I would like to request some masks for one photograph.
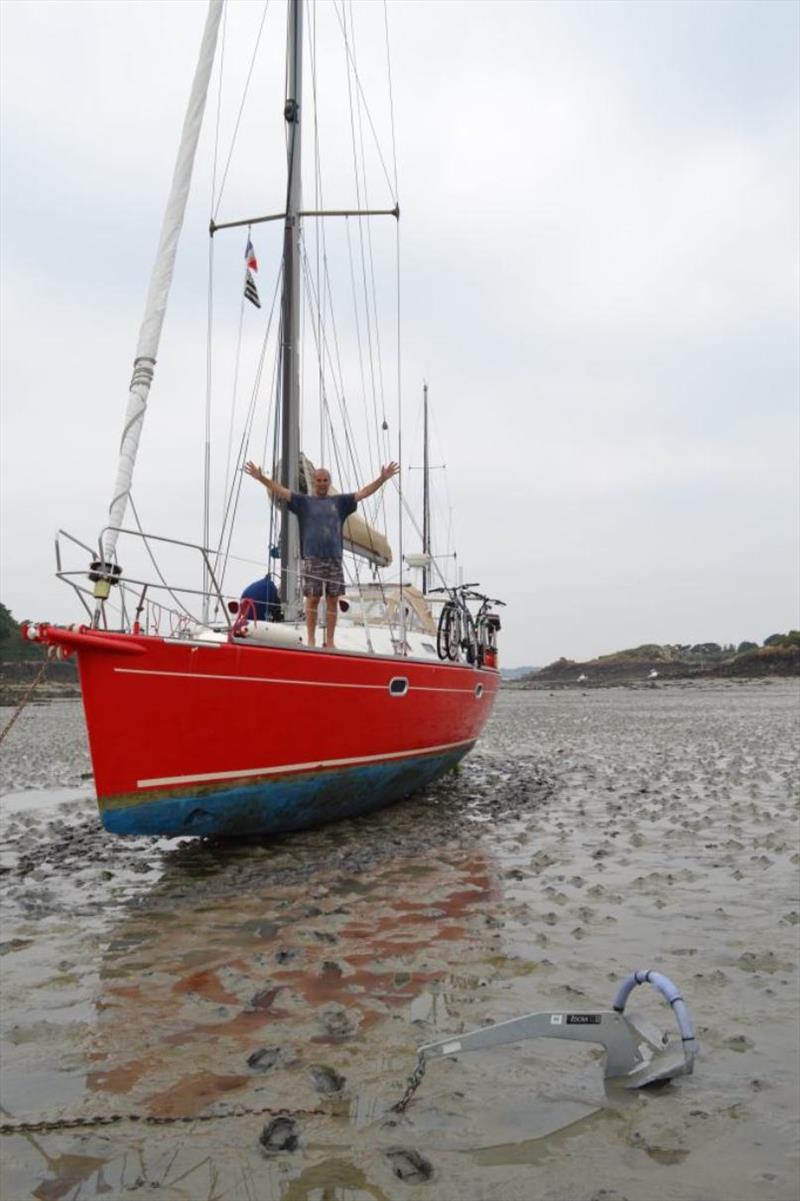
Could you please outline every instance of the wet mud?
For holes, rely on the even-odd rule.
[[[151,1196],[179,1201],[357,1201],[429,1197],[438,1201],[792,1201],[797,1194],[798,951],[797,686],[785,683],[670,685],[654,689],[503,693],[482,743],[458,770],[420,796],[371,817],[272,841],[224,842],[112,838],[98,824],[79,702],[57,702],[24,711],[4,745],[0,766],[0,839],[3,1121],[126,1116],[116,1124],[2,1135],[4,1200]],[[421,1044],[537,1010],[607,1008],[621,980],[637,967],[654,967],[679,983],[697,1025],[702,1052],[693,1076],[630,1094],[604,1087],[601,1052],[585,1045],[538,1040],[432,1062],[406,1112],[394,1113]],[[630,1004],[671,1032],[671,1013],[654,992],[641,988]]]

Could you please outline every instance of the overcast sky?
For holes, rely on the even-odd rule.
[[[756,640],[798,624],[799,11],[792,2],[506,2],[389,0],[389,20],[401,216],[401,352],[406,468],[417,463],[422,379],[429,380],[435,432],[437,550],[455,545],[466,576],[508,601],[501,654],[507,666],[586,658],[640,643]],[[91,544],[106,519],[138,326],[205,13],[205,3],[4,1],[0,6],[2,53],[2,600],[17,616],[70,622],[82,616],[68,589],[53,578],[53,533],[61,525]],[[200,541],[209,167],[198,166],[133,494],[148,529]],[[280,156],[283,4],[270,0],[255,83],[220,210],[222,220],[281,209],[284,183]],[[382,7],[371,0],[353,5],[359,70],[392,175]],[[221,146],[227,146],[264,6],[248,0],[229,12]],[[328,205],[340,204],[336,155],[350,146],[346,108],[320,122]],[[264,496],[243,492],[239,553],[258,561],[263,552]],[[394,280],[378,284],[387,314],[385,400],[396,454],[396,364],[392,361]],[[217,351],[215,385],[228,403],[239,299],[216,322],[231,344]],[[262,295],[271,294],[280,234],[261,226],[256,235]],[[242,246],[218,235],[218,276],[238,293]],[[341,60],[334,10],[319,0],[320,61]],[[391,266],[395,232],[390,219],[375,232],[375,261]],[[242,379],[256,360],[255,325],[247,324]],[[371,204],[394,203],[379,170]],[[207,118],[200,156],[212,159],[214,121]],[[241,563],[231,589],[258,574]],[[214,463],[218,489],[224,474],[224,456]]]

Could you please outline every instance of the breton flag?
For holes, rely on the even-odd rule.
[[[244,297],[248,300],[256,307],[260,309],[261,305],[255,281],[251,272],[259,270],[256,255],[249,234],[245,253],[246,267],[246,272],[244,290]]]
[[[244,297],[252,303],[256,307],[260,309],[261,305],[255,281],[249,268],[246,271],[244,291]]]

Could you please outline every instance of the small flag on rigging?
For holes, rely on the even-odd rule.
[[[258,263],[252,242],[248,234],[248,237],[245,254],[246,266],[246,273],[244,289],[244,297],[248,300],[256,307],[260,309],[261,305],[255,281],[251,273],[258,270]]]
[[[260,309],[261,306],[256,284],[248,267],[246,275],[244,290],[244,297],[252,303],[256,307]]]

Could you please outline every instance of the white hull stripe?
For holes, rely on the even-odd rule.
[[[253,684],[268,684],[286,686],[305,686],[309,687],[366,690],[376,690],[388,693],[389,684],[365,684],[311,680],[297,680],[280,677],[275,678],[204,673],[181,672],[124,668],[117,667],[113,670],[118,674],[125,674],[180,678],[191,680],[232,681]],[[454,693],[466,695],[474,695],[474,687],[464,688],[445,688],[410,684],[408,692],[427,692]]]
[[[137,780],[137,787],[142,788],[173,785],[179,785],[229,779],[241,779],[291,773],[302,773],[330,768],[339,768],[429,755],[471,746],[476,739],[468,739],[451,743],[377,755],[313,761],[302,763],[220,772]]]

